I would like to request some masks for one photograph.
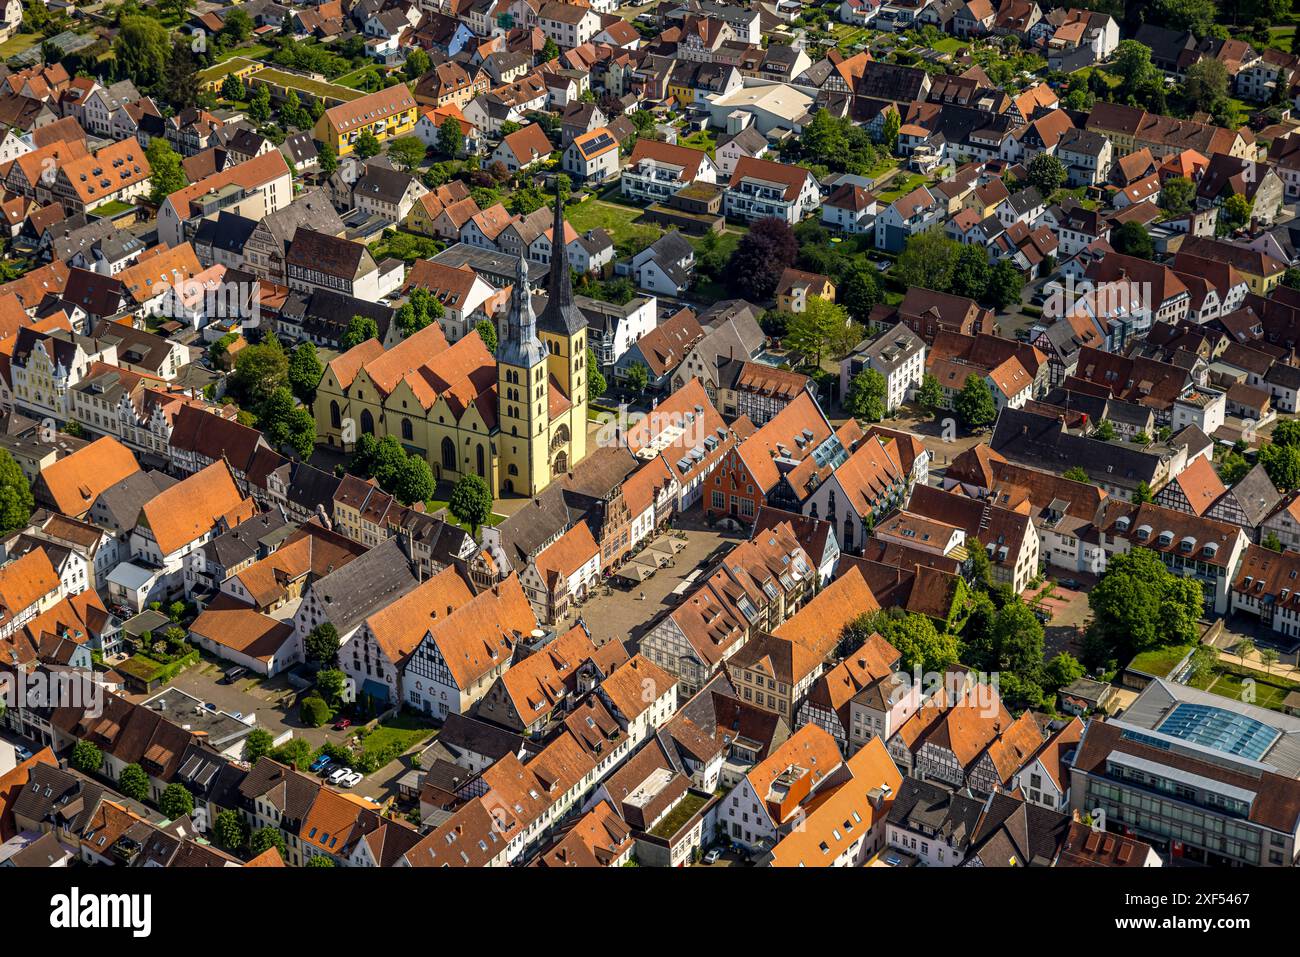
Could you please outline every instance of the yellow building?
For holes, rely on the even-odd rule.
[[[232,75],[246,83],[249,77],[264,69],[266,64],[243,57],[235,56],[224,62],[198,72],[197,76],[200,92],[216,94],[220,92],[226,77]]]
[[[330,108],[323,113],[313,129],[313,137],[319,142],[331,146],[340,158],[352,152],[357,140],[363,132],[370,131],[380,142],[411,133],[418,119],[418,105],[409,87],[404,84],[397,85]]]
[[[565,267],[551,270],[548,304],[540,319],[535,318],[526,280],[526,261],[520,260],[505,331],[494,359],[477,335],[467,335],[451,346],[435,323],[385,351],[376,340],[369,340],[340,355],[327,366],[313,406],[318,433],[329,446],[350,452],[360,434],[395,435],[407,450],[425,456],[438,480],[453,481],[472,473],[485,479],[494,495],[534,495],[585,457],[587,431],[586,320],[574,304],[569,271]],[[562,209],[557,200],[556,222],[563,227]]]

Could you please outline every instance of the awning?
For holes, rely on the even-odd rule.
[[[638,560],[634,560],[625,564],[616,572],[616,576],[638,583],[652,577],[657,569]]]

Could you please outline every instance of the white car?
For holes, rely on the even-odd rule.
[[[352,772],[344,777],[339,783],[342,788],[350,788],[363,781],[363,775],[358,772]]]
[[[340,785],[343,780],[353,774],[352,768],[343,767],[338,769],[329,775],[327,782],[333,785]]]

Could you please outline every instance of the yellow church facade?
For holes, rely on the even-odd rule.
[[[468,474],[484,478],[494,496],[535,495],[585,457],[587,440],[586,321],[574,304],[568,269],[552,269],[548,303],[540,319],[535,319],[524,276],[517,277],[503,334],[495,358],[474,334],[449,345],[437,323],[429,326],[385,351],[375,339],[364,342],[328,363],[313,406],[319,442],[350,453],[360,435],[395,436],[409,452],[424,456],[437,480],[453,482]],[[557,202],[557,221],[563,215]]]

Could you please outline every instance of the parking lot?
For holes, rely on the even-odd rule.
[[[697,509],[678,519],[677,527],[686,532],[685,547],[668,567],[661,568],[649,579],[636,585],[614,579],[573,612],[559,628],[567,628],[580,616],[598,644],[614,638],[634,645],[665,609],[671,607],[678,598],[671,593],[694,572],[705,567],[747,536],[743,533],[708,528]]]
[[[163,689],[148,695],[130,695],[128,699],[137,703],[164,693],[169,689],[178,689],[204,702],[212,702],[221,711],[234,715],[255,715],[257,727],[265,729],[275,738],[279,738],[286,730],[303,739],[314,749],[329,741],[342,744],[351,732],[337,732],[327,725],[321,728],[305,727],[298,717],[298,692],[290,686],[285,676],[281,675],[267,680],[248,675],[231,685],[219,683],[227,666],[205,657],[200,664],[181,673]]]

